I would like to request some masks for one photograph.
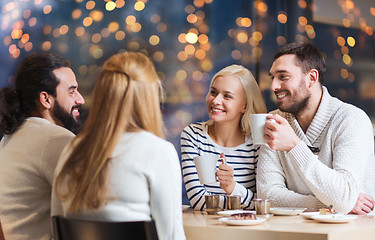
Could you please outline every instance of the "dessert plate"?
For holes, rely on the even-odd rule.
[[[257,219],[255,220],[233,220],[228,217],[218,218],[219,221],[224,223],[228,225],[239,226],[246,226],[257,225],[262,223],[266,221],[266,219],[264,218],[257,217]]]
[[[297,214],[307,219],[312,219],[311,217],[313,216],[320,215],[320,212],[304,212]]]
[[[277,208],[270,208],[270,212],[274,214],[275,215],[281,215],[288,216],[297,215],[302,212],[307,209],[306,208],[302,208],[284,207],[279,207]]]
[[[220,211],[216,213],[224,217],[229,217],[233,214],[244,213],[251,213],[255,215],[256,213],[255,211],[247,210],[227,210],[223,211]]]
[[[312,219],[319,222],[328,223],[346,223],[351,221],[357,218],[359,216],[353,215],[335,214],[331,214],[333,215],[321,215],[311,216]]]

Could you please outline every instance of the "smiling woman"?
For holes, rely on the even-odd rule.
[[[225,201],[224,194],[241,196],[241,208],[252,208],[251,201],[253,199],[255,190],[255,172],[259,147],[254,145],[251,136],[251,130],[249,124],[249,115],[253,113],[266,113],[266,108],[261,96],[259,88],[254,78],[249,70],[239,65],[231,65],[221,70],[212,78],[209,91],[206,97],[206,104],[210,120],[203,122],[194,123],[186,127],[181,134],[181,152],[183,176],[189,200],[194,209],[198,210],[202,210],[206,208],[204,195],[217,194],[221,194],[219,208],[225,208]],[[224,159],[222,162],[218,161],[216,165],[218,169],[217,174],[218,182],[204,185],[200,184],[195,165],[193,161],[196,156],[212,155]]]

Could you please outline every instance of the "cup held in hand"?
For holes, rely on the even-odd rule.
[[[216,165],[219,158],[217,156],[211,155],[204,155],[200,156],[194,157],[194,161],[197,171],[200,183],[203,185],[204,184],[208,184],[217,182],[216,172],[217,170]]]
[[[273,115],[271,114],[250,114],[250,121],[251,133],[254,145],[265,145],[267,144],[264,138],[264,129],[265,123],[268,119],[267,118],[268,115]]]

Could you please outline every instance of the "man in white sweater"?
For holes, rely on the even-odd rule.
[[[65,128],[74,129],[78,126],[79,116],[79,107],[85,102],[78,91],[78,85],[74,74],[69,65],[68,61],[54,54],[48,53],[42,54],[32,54],[23,61],[17,72],[15,80],[16,89],[4,88],[0,90],[0,134],[5,134],[0,144],[0,219],[4,232],[5,239],[16,240],[43,239],[51,239],[52,235],[51,230],[50,212],[52,183],[54,171],[61,152],[75,135]]]
[[[272,199],[273,206],[296,207],[304,207],[317,210],[332,204],[336,211],[347,213],[351,211],[358,214],[366,214],[374,209],[375,182],[374,136],[371,122],[368,116],[360,109],[331,96],[323,85],[323,81],[325,70],[325,62],[321,54],[313,45],[295,42],[284,46],[276,52],[272,66],[269,73],[272,79],[271,89],[276,94],[278,109],[268,118],[276,121],[267,121],[265,127],[265,138],[268,145],[261,148],[257,171],[257,187],[258,197]]]

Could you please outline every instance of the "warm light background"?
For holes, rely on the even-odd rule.
[[[141,51],[153,60],[162,80],[166,95],[166,101],[163,106],[164,117],[168,131],[167,136],[179,152],[179,134],[184,127],[192,122],[206,120],[207,116],[204,101],[210,79],[216,71],[230,64],[241,64],[250,69],[258,81],[263,92],[269,110],[274,110],[273,95],[268,89],[270,84],[268,73],[275,50],[283,44],[297,40],[312,42],[325,54],[328,69],[325,85],[332,94],[365,110],[370,117],[375,119],[374,101],[375,97],[375,2],[366,0],[195,0],[64,0],[1,0],[0,5],[0,87],[13,84],[15,71],[21,60],[31,52],[52,51],[69,59],[76,74],[82,92],[87,102],[86,109],[90,107],[90,94],[101,64],[110,56],[120,51]]]

